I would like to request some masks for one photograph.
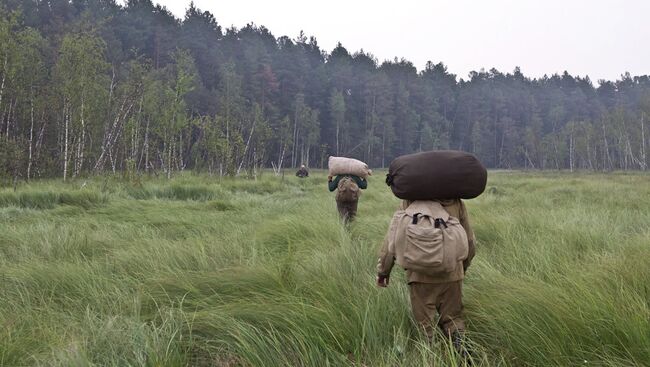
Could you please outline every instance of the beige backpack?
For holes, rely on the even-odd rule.
[[[338,184],[337,189],[336,200],[340,202],[350,202],[358,200],[360,193],[359,188],[356,182],[349,176],[346,176],[341,178]]]
[[[433,276],[451,273],[456,270],[459,263],[467,258],[469,249],[467,235],[465,230],[457,218],[450,216],[440,203],[433,201],[414,201],[407,209],[396,212],[391,225],[395,225],[394,236],[390,244],[393,248],[388,249],[395,255],[397,263],[405,269]]]

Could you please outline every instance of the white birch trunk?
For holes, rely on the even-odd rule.
[[[0,83],[0,106],[2,106],[2,102],[4,94],[4,90],[6,78],[6,71],[8,59],[8,55],[5,55],[5,58],[3,64],[2,76],[2,80]],[[2,121],[0,121],[1,125]]]
[[[336,155],[339,156],[340,154],[339,136],[340,126],[340,120],[339,122],[337,118],[336,127]]]
[[[119,111],[115,117],[112,125],[105,135],[102,145],[102,150],[99,157],[96,162],[93,170],[98,171],[103,169],[107,154],[112,156],[112,150],[119,137],[122,130],[123,123],[128,117],[135,103],[131,102],[127,107],[128,98],[123,101]],[[113,162],[113,171],[115,171],[115,165]]]
[[[255,128],[255,120],[254,118],[250,133],[249,134],[245,148],[245,149],[242,155],[242,159],[237,170],[236,175],[240,175],[239,174],[245,161],[246,157],[250,144]]]
[[[574,161],[573,157],[574,153],[574,144],[573,133],[570,134],[569,154],[570,172],[573,172],[574,165]]]
[[[587,137],[586,141],[587,141],[586,145],[588,161],[589,166],[590,170],[594,171],[594,167],[592,161],[592,156],[590,147],[590,143],[591,139],[589,135],[587,135]]]
[[[33,92],[33,88],[30,88],[30,129],[29,136],[28,159],[28,165],[27,167],[26,178],[29,182],[31,171],[33,152],[33,140],[34,118]]]
[[[36,142],[34,149],[35,153],[34,155],[37,160],[40,156],[40,149],[42,145],[44,134],[45,129],[47,125],[47,121],[45,119],[45,112],[44,110],[41,119],[42,125],[41,123],[41,128],[39,132],[39,135]]]
[[[277,177],[279,174],[281,170],[284,158],[286,146],[286,143],[282,142],[280,153],[278,159],[277,167],[274,167],[274,171]]]
[[[111,166],[113,174],[117,173],[116,172],[116,159],[114,159],[112,152],[113,151],[109,151],[109,157],[111,164]]]
[[[77,163],[76,168],[75,176],[80,174],[83,166],[84,157],[85,143],[85,118],[84,113],[85,103],[85,99],[82,95],[81,104],[80,116],[81,126],[81,137],[78,143]]]
[[[611,170],[611,158],[609,152],[608,140],[607,139],[605,124],[604,119],[602,121],[603,138],[604,142],[604,151],[603,164],[603,168],[607,170]]]
[[[171,179],[172,161],[171,163],[172,152],[172,148],[173,144],[172,139],[170,136],[170,141],[167,145],[167,179]]]
[[[183,135],[181,131],[179,134],[179,138],[178,159],[178,163],[179,167],[178,168],[182,171],[184,171],[185,165],[183,154]]]
[[[294,112],[294,126],[292,138],[293,138],[292,143],[293,144],[292,149],[292,153],[291,162],[293,167],[296,167],[296,158],[297,150],[298,122],[298,118],[299,114],[298,107],[297,105],[296,108]]]
[[[145,172],[149,173],[148,172],[149,168],[149,125],[150,121],[147,117],[147,121],[146,123],[144,140],[143,145],[144,162],[145,166]],[[141,162],[137,166],[140,167]],[[140,160],[141,161],[142,161],[142,154]]]
[[[644,115],[642,112],[641,127],[641,162],[642,170],[646,171],[647,165],[646,154],[645,143],[644,122]]]
[[[385,162],[385,155],[386,135],[386,122],[385,119],[382,125],[382,168],[384,168],[386,167]]]
[[[6,122],[6,139],[9,140],[10,134],[11,117],[12,109],[12,105],[13,105],[11,100],[9,100],[9,105]]]
[[[67,177],[68,161],[69,129],[69,113],[67,107],[64,116],[65,131],[64,136],[64,163],[63,176],[63,180],[66,181]]]

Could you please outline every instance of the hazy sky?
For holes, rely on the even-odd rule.
[[[229,0],[225,1],[195,0],[196,6],[203,10],[209,10],[224,28],[234,25],[239,28],[250,22],[268,27],[276,37],[284,35],[295,38],[302,29],[308,36],[315,35],[321,48],[330,52],[339,40],[351,53],[360,49],[373,54],[381,61],[399,56],[411,60],[420,71],[428,60],[444,62],[452,72],[463,78],[472,70],[496,68],[501,71],[511,71],[519,65],[525,75],[536,77],[566,70],[575,75],[589,75],[593,81],[600,79],[616,79],[627,70],[633,75],[650,74],[650,0],[371,0],[329,0],[325,1],[293,0]],[[158,0],[178,17],[183,16],[190,0]]]

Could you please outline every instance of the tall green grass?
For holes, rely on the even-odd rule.
[[[60,205],[67,205],[80,207],[86,209],[106,203],[107,197],[95,191],[83,190],[75,191],[63,191],[59,192],[51,191],[32,191],[10,192],[4,192],[0,193],[0,207],[6,207],[13,206],[22,208],[41,209],[51,209]]]
[[[230,179],[186,174],[169,181],[147,178],[135,184],[104,177],[64,184],[45,180],[0,193],[0,365],[85,366],[425,366],[455,366],[459,363],[443,336],[430,341],[420,335],[411,318],[403,272],[396,269],[389,289],[377,289],[374,284],[375,255],[397,202],[378,175],[361,197],[357,220],[347,229],[338,220],[333,196],[326,188],[324,172],[304,180],[267,174],[258,180]],[[478,240],[477,256],[465,281],[466,318],[477,365],[530,366],[598,365],[603,366],[649,365],[650,356],[650,176],[639,174],[556,174],[492,172],[485,195],[466,202]]]

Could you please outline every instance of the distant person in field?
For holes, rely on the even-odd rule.
[[[433,325],[437,325],[444,335],[450,338],[461,357],[469,362],[469,351],[465,345],[464,340],[465,324],[463,318],[462,287],[464,276],[475,254],[475,241],[468,214],[464,204],[459,198],[451,200],[419,201],[412,202],[404,200],[396,213],[388,231],[381,249],[377,267],[377,286],[382,287],[388,287],[391,271],[396,259],[396,247],[399,241],[409,246],[418,241],[426,241],[423,236],[434,237],[422,229],[409,231],[403,229],[411,224],[416,225],[418,220],[422,221],[423,216],[431,220],[439,215],[441,208],[435,203],[439,203],[448,215],[447,223],[441,223],[435,222],[435,228],[447,228],[455,223],[460,222],[462,228],[456,227],[461,234],[463,229],[467,238],[467,243],[463,237],[462,242],[467,248],[467,258],[461,261],[451,260],[450,272],[434,276],[413,271],[407,269],[406,274],[409,289],[411,306],[415,319],[429,337],[433,337],[435,329]],[[400,213],[408,212],[414,213],[414,218],[404,216],[400,217]]]
[[[309,174],[308,170],[304,164],[303,163],[296,173],[296,176],[300,178],[304,178],[309,176]]]
[[[346,223],[351,221],[355,218],[357,211],[358,201],[360,194],[360,189],[367,189],[367,180],[355,175],[337,175],[335,178],[330,175],[328,178],[328,183],[329,191],[332,192],[338,189],[336,196],[337,209],[342,220]]]

